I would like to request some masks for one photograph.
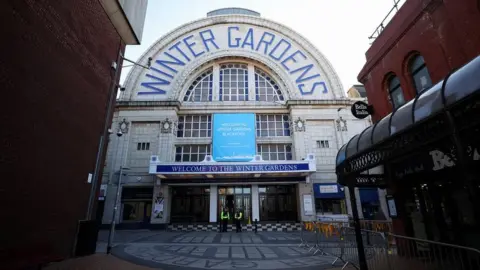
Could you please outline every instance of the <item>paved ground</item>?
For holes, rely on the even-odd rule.
[[[115,245],[111,253],[117,257],[135,264],[154,268],[169,269],[173,268],[192,269],[235,269],[239,268],[246,269],[290,269],[294,268],[301,269],[334,269],[342,266],[341,262],[332,265],[336,257],[323,255],[319,252],[315,255],[306,248],[298,247],[300,240],[300,233],[276,232],[261,232],[257,234],[249,232],[238,233],[196,232],[166,232],[144,231],[117,231],[115,238]],[[103,230],[99,236],[98,252],[105,250],[108,233]]]

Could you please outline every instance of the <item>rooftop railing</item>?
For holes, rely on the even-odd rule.
[[[372,42],[378,37],[391,20],[398,11],[400,8],[407,0],[393,0],[394,5],[393,6],[385,17],[370,36],[369,35],[369,39]]]

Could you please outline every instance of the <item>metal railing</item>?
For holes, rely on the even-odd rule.
[[[406,0],[393,0],[394,4],[394,5],[390,10],[382,21],[377,27],[374,31],[369,37],[369,39],[373,41],[373,40],[377,38],[388,24],[393,17],[398,11],[400,7],[404,4]]]
[[[362,229],[361,233],[366,259],[365,263],[369,270],[480,270],[480,251],[472,248],[426,240],[397,235],[390,232],[391,224],[381,221],[362,221],[364,225],[374,230]],[[312,254],[331,258],[333,266],[341,267],[345,269],[349,268],[360,269],[360,264],[357,247],[357,240],[354,227],[353,229],[348,222],[304,222],[300,234],[301,242],[298,246],[305,248]],[[380,226],[374,224],[385,224]]]

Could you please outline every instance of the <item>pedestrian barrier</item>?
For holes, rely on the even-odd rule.
[[[391,224],[384,222],[367,221],[363,223],[362,228],[368,227],[372,230],[361,229],[361,236],[363,243],[366,262],[369,270],[480,270],[480,250],[467,247],[402,236],[391,233]],[[360,264],[357,247],[357,237],[355,233],[355,229],[344,222],[303,222],[302,227],[299,247],[303,247],[315,255],[332,257],[332,266],[341,263],[343,269],[350,267],[360,269]]]

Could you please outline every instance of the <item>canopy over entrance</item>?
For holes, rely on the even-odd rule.
[[[431,157],[430,163],[412,165],[406,170],[431,170],[436,171],[444,167],[451,167],[459,163],[467,164],[474,161],[478,161],[480,111],[480,55],[427,90],[421,93],[415,98],[354,137],[338,151],[336,162],[336,171],[341,185],[353,184],[349,181],[355,181],[355,186],[380,186],[384,184],[383,167],[384,163],[414,153],[424,152]]]

